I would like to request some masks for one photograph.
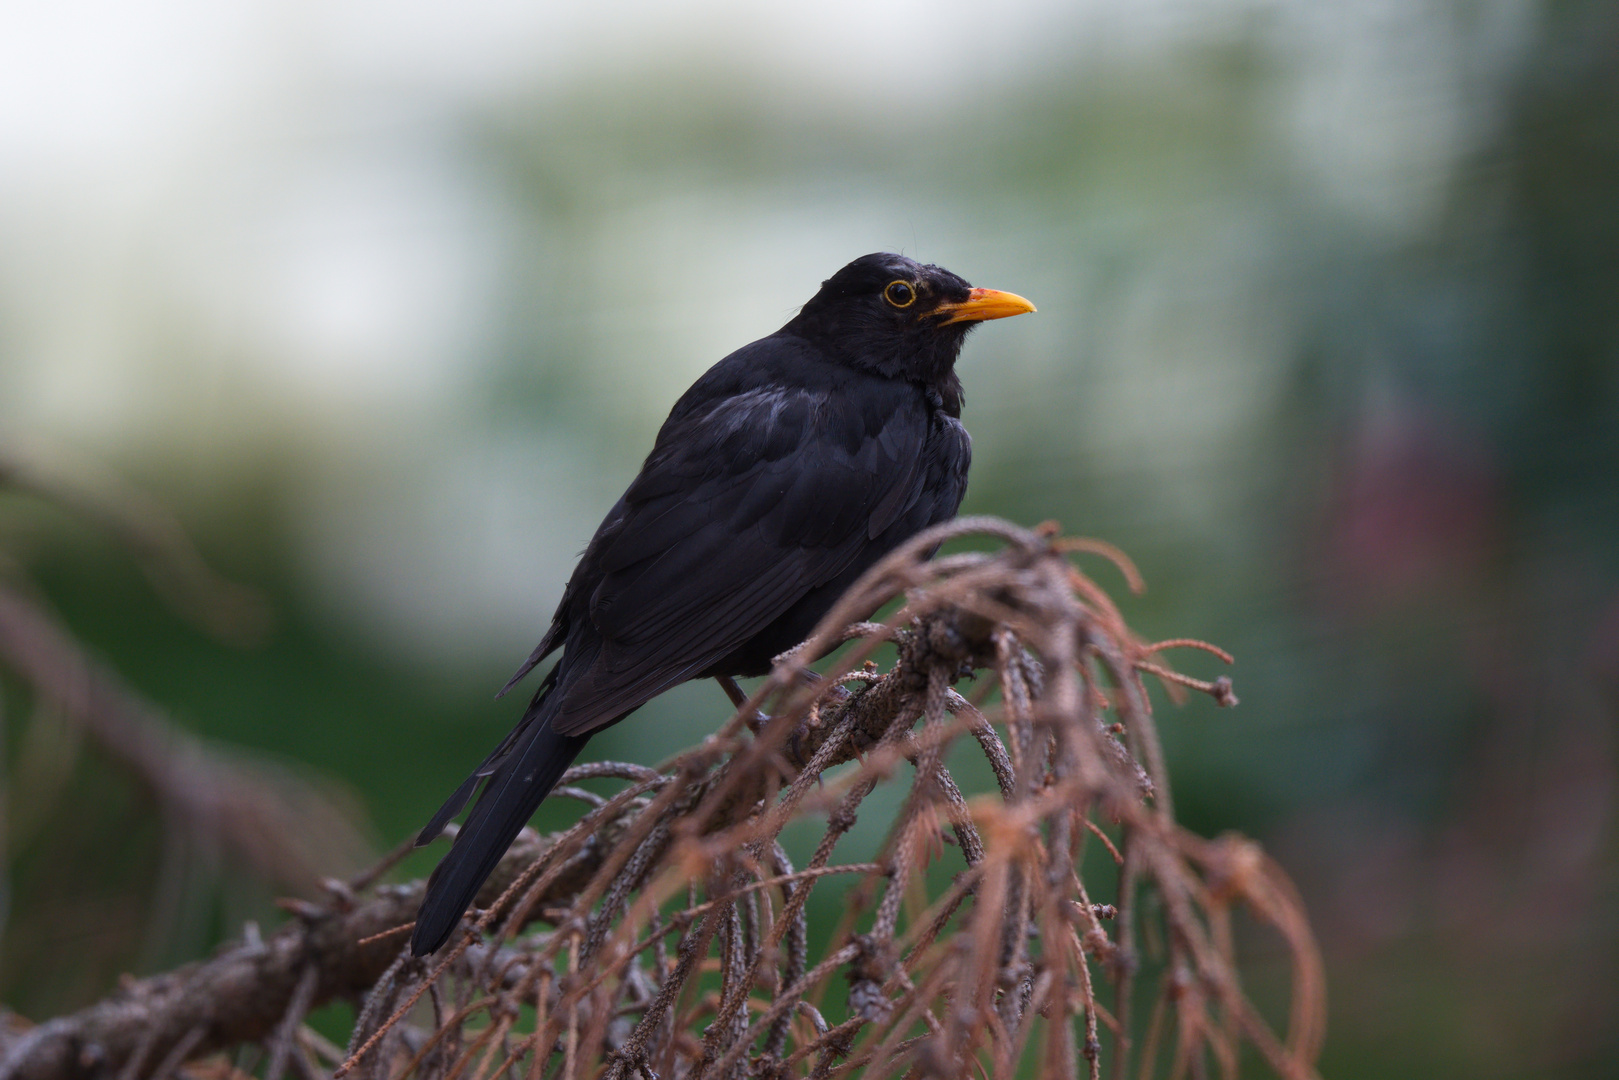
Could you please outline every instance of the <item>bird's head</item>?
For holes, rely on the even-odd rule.
[[[1034,304],[1015,294],[974,287],[952,272],[895,254],[875,253],[854,260],[823,283],[821,288],[784,329],[820,345],[841,361],[891,377],[942,387],[954,383],[953,367],[967,333],[980,322],[1035,311]]]

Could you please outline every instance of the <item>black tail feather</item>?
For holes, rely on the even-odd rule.
[[[418,835],[414,843],[416,847],[426,846],[441,835],[446,827],[470,800],[480,781],[484,779],[486,774],[481,771],[474,771],[458,788],[441,807]]]
[[[562,736],[552,731],[546,718],[522,731],[506,759],[497,767],[450,849],[430,877],[411,940],[412,955],[422,956],[435,951],[446,941],[513,840],[588,741],[588,736]],[[465,801],[478,777],[475,772],[445,807]],[[544,708],[538,700],[532,708]]]
[[[482,780],[499,771],[502,763],[508,759],[514,747],[522,741],[531,725],[543,722],[543,704],[557,681],[560,671],[560,664],[553,667],[539,686],[522,719],[481,764],[467,778],[433,816],[417,837],[415,847],[425,846],[437,838],[448,824],[466,805]]]

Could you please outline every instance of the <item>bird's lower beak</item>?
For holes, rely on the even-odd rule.
[[[1028,300],[1015,294],[991,289],[973,288],[966,300],[956,303],[940,303],[932,313],[946,316],[939,325],[947,325],[960,322],[993,320],[1036,311],[1035,306]]]

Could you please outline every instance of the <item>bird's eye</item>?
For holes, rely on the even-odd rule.
[[[916,294],[913,288],[907,281],[897,280],[888,284],[884,291],[884,297],[891,305],[897,308],[906,308],[915,302]]]

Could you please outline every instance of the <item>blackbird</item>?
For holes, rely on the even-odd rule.
[[[429,881],[411,941],[413,955],[431,954],[445,942],[508,846],[593,733],[618,722],[653,697],[688,679],[763,675],[777,655],[803,641],[842,593],[873,563],[916,532],[955,515],[965,491],[971,442],[959,419],[964,394],[953,364],[975,323],[1036,310],[1021,296],[972,286],[946,269],[879,252],[855,260],[830,277],[785,327],[728,355],[703,375],[675,404],[639,474],[600,524],[566,586],[550,627],[502,694],[557,648],[564,649],[513,730],[447,801],[418,836],[418,846],[434,840],[486,779],[481,796]]]

